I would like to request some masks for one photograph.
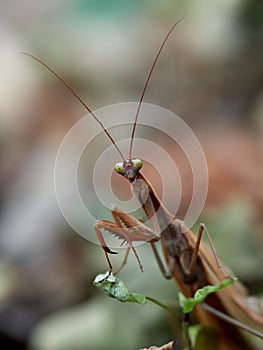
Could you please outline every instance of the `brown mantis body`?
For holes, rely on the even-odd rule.
[[[124,212],[121,208],[115,208],[112,212],[115,222],[100,220],[95,226],[96,233],[106,255],[111,271],[112,267],[107,253],[112,253],[106,245],[100,230],[102,229],[109,232],[128,242],[130,248],[134,250],[137,258],[137,254],[132,245],[132,242],[139,241],[148,241],[151,245],[158,264],[163,274],[167,278],[174,278],[185,296],[190,297],[200,288],[209,284],[216,285],[227,277],[223,269],[218,267],[215,262],[215,257],[205,244],[201,242],[201,237],[205,226],[201,224],[197,239],[191,230],[187,229],[182,221],[174,218],[172,214],[167,211],[160,201],[149,182],[144,178],[142,174],[138,171],[134,179],[131,183],[132,189],[140,202],[146,214],[150,219],[153,229],[153,231],[129,214]],[[220,320],[211,313],[215,307],[223,313],[232,317],[253,327],[263,329],[263,314],[259,307],[256,310],[251,308],[245,289],[241,284],[236,282],[234,286],[230,286],[225,290],[217,293],[208,297],[206,301],[208,305],[203,306],[196,306],[195,311],[197,318],[201,324],[214,327],[223,330],[221,337],[222,346],[219,349],[250,349],[249,344],[244,347],[245,341],[237,330],[235,325],[224,324],[227,320]],[[155,241],[161,240],[164,253],[167,265],[167,270],[164,266],[155,246]],[[149,192],[147,199],[141,202],[142,192]],[[263,337],[263,335],[255,331],[254,334]],[[161,230],[160,234],[155,233]],[[124,226],[120,223],[123,222]]]
[[[141,106],[151,75],[164,45],[175,26],[175,24],[166,36],[155,58],[146,81],[138,106],[132,132],[129,156],[127,161],[108,132],[87,105],[57,73],[39,59],[31,55],[27,54],[42,64],[63,83],[66,87],[81,103],[101,126],[122,158],[122,162],[115,165],[115,170],[129,180],[133,192],[140,203],[150,223],[150,228],[120,208],[115,208],[112,212],[114,221],[99,220],[94,227],[96,233],[105,253],[111,272],[112,266],[108,254],[113,253],[106,244],[101,231],[105,230],[128,243],[129,249],[132,249],[142,270],[142,266],[133,244],[135,241],[149,242],[152,248],[159,267],[166,278],[174,278],[185,296],[190,298],[200,288],[209,284],[215,285],[226,278],[225,269],[221,268],[215,258],[215,253],[210,250],[201,240],[205,227],[201,224],[197,238],[190,229],[185,226],[183,222],[175,218],[163,205],[151,185],[140,172],[142,161],[131,157],[134,134]],[[238,282],[226,289],[209,296],[206,300],[206,304],[195,307],[195,314],[201,324],[215,327],[219,333],[218,350],[231,350],[252,349],[239,332],[237,327],[247,329],[246,325],[255,328],[263,329],[263,312],[256,306],[252,307],[244,287]],[[163,264],[154,243],[161,240],[167,267]],[[263,339],[263,334],[254,330],[248,330]]]

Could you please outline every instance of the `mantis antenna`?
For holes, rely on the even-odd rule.
[[[52,73],[66,88],[84,107],[101,127],[112,143],[121,157],[124,162],[125,158],[121,151],[112,137],[103,124],[96,116],[89,107],[79,95],[70,87],[66,81],[61,78],[55,71],[44,62],[40,59],[31,54],[25,52],[21,52],[21,54],[25,55],[30,57],[39,63]]]
[[[144,86],[141,95],[136,112],[135,118],[131,135],[131,139],[129,153],[129,159],[131,159],[133,143],[135,131],[142,103],[147,89],[153,72],[157,62],[164,47],[169,37],[173,31],[176,26],[184,19],[182,18],[181,18],[174,24],[166,35],[156,55],[151,67]]]

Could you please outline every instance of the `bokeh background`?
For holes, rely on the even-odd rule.
[[[235,272],[254,295],[262,293],[263,287],[262,253],[263,241],[263,142],[263,4],[257,0],[230,1],[122,0],[41,1],[0,2],[0,35],[1,41],[0,64],[0,119],[1,123],[0,156],[0,343],[1,349],[66,350],[137,349],[152,345],[160,345],[175,337],[179,339],[178,326],[165,312],[154,305],[141,306],[122,304],[108,298],[91,285],[96,274],[108,268],[101,248],[77,235],[67,224],[57,205],[53,184],[53,168],[59,145],[69,128],[86,114],[83,107],[42,67],[19,52],[24,51],[35,54],[51,66],[82,95],[93,110],[114,103],[138,100],[147,72],[164,35],[178,18],[185,17],[167,44],[155,70],[145,101],[162,106],[181,116],[197,134],[206,155],[210,177],[208,198],[200,221],[205,221],[219,255]],[[130,289],[157,298],[168,303],[175,303],[177,296],[177,288],[174,282],[163,279],[148,246],[137,247],[145,272],[141,273],[133,256],[121,274]],[[178,216],[182,216],[191,197],[192,183],[191,169],[187,166],[179,149],[164,138],[162,142],[178,164],[183,185],[183,196]],[[144,172],[162,195],[162,183],[157,171],[146,165]],[[129,196],[129,186],[113,175],[112,180],[117,194]],[[110,218],[106,208],[97,208],[97,218]],[[89,162],[82,169],[88,174],[93,173]],[[122,257],[114,257],[113,262],[117,267]],[[159,136],[147,135],[156,141]]]

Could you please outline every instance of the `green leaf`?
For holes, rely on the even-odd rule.
[[[210,294],[225,288],[235,282],[236,278],[232,278],[234,279],[227,279],[223,281],[218,285],[217,286],[209,285],[204,287],[200,289],[195,293],[193,298],[186,298],[183,294],[179,292],[179,303],[182,308],[184,313],[188,313],[192,311],[195,306],[203,302],[206,297]]]
[[[129,290],[125,284],[120,278],[116,277],[112,274],[109,275],[107,271],[105,274],[101,274],[97,275],[93,283],[95,286],[103,290],[105,293],[121,302],[130,302],[137,303],[142,305],[146,304],[146,298],[144,295],[137,293],[133,293]]]

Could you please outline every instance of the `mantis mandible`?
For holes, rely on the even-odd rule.
[[[126,159],[110,134],[89,107],[65,81],[52,69],[45,63],[31,54],[24,53],[37,61],[52,73],[77,99],[99,124],[123,160],[115,165],[115,170],[127,179],[134,193],[151,224],[151,228],[147,226],[119,207],[115,207],[112,211],[114,221],[100,220],[94,226],[96,234],[105,254],[109,267],[109,275],[113,269],[108,254],[116,254],[106,245],[102,232],[106,231],[116,236],[128,244],[128,248],[124,263],[126,262],[129,250],[133,251],[142,271],[142,265],[132,242],[149,242],[160,269],[166,279],[174,278],[185,296],[190,298],[200,288],[209,284],[216,285],[227,277],[227,270],[217,258],[212,245],[210,250],[201,240],[203,233],[207,231],[203,223],[200,227],[197,237],[185,226],[184,222],[174,217],[164,206],[148,180],[142,175],[141,170],[143,164],[142,160],[132,157],[133,142],[137,123],[145,93],[157,61],[167,40],[180,20],[174,24],[165,37],[156,55],[145,83],[138,105],[132,130],[128,160]],[[263,339],[263,334],[255,329],[263,329],[263,312],[252,297],[248,297],[246,290],[240,282],[236,282],[235,284],[222,291],[216,293],[208,297],[205,303],[195,307],[195,314],[201,324],[212,326],[218,329],[220,337],[219,349],[253,349],[243,337],[238,328],[246,330]],[[166,264],[162,260],[155,245],[157,241],[161,241]]]

